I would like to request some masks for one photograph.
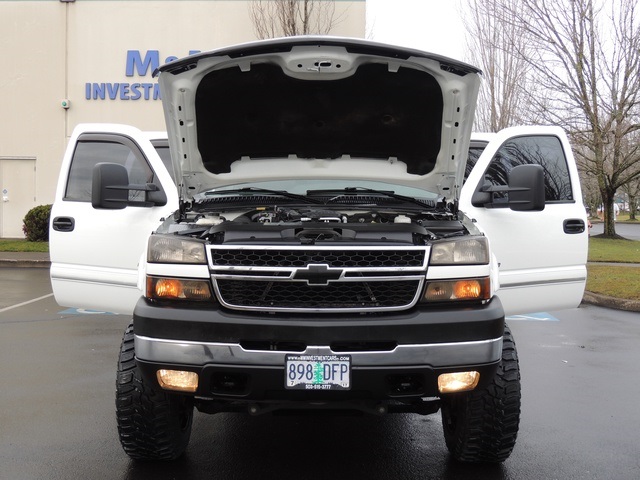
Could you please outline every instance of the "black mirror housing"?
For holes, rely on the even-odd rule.
[[[493,186],[487,182],[478,187],[472,197],[472,205],[477,207],[492,208],[509,208],[515,211],[542,211],[545,207],[545,196],[544,169],[541,165],[528,164],[514,167],[509,174],[508,185],[501,185]],[[494,193],[507,193],[509,197],[503,197],[497,202],[494,198]]]
[[[544,170],[541,165],[529,164],[531,165],[520,165],[513,168],[509,175],[509,185],[508,189],[509,195],[509,209],[516,211],[544,211],[545,205]]]
[[[98,209],[124,209],[128,203],[128,189],[126,188],[129,184],[128,173],[125,167],[119,164],[102,162],[96,164],[93,169],[92,178],[92,207]]]
[[[159,187],[153,183],[139,184],[129,184],[128,172],[125,167],[119,164],[104,162],[95,164],[92,174],[92,206],[97,209],[123,209],[128,206],[143,207],[164,206],[167,202],[167,197],[165,192]],[[129,200],[129,191],[141,191],[145,192],[145,201],[135,201]]]

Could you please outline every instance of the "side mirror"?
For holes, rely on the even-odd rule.
[[[129,206],[145,207],[162,206],[167,204],[167,197],[163,190],[153,183],[148,183],[143,185],[133,184],[129,184],[128,172],[123,165],[112,163],[102,162],[95,165],[92,174],[92,206],[97,209],[123,209]],[[145,201],[135,201],[129,200],[129,191],[145,191]]]
[[[493,186],[490,182],[486,181],[476,189],[472,197],[472,205],[477,207],[492,208],[503,208],[507,207],[515,211],[543,211],[545,206],[544,169],[539,165],[528,164],[514,167],[508,175],[508,185]],[[508,193],[508,197],[503,195],[494,199],[494,193]]]
[[[121,165],[113,163],[99,163],[94,166],[92,177],[92,207],[98,209],[123,209],[127,206],[128,200],[128,189],[126,188],[129,184],[128,173],[125,167]]]
[[[543,211],[545,206],[544,170],[541,165],[530,164],[517,166],[512,169],[509,175],[509,208],[515,211]]]

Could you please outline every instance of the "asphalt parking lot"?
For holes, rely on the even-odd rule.
[[[122,334],[129,320],[125,316],[89,314],[57,306],[51,294],[47,269],[0,269],[0,401],[0,479],[178,479],[344,479],[640,479],[640,417],[638,413],[640,348],[640,314],[589,306],[509,321],[518,345],[522,372],[523,400],[519,439],[513,454],[503,465],[460,465],[449,460],[442,436],[439,414],[426,417],[403,415],[380,417],[286,417],[222,414],[215,416],[196,414],[192,440],[185,456],[174,463],[138,463],[130,461],[118,445],[114,408],[114,386],[117,354]]]
[[[618,222],[615,227],[616,231],[616,234],[630,240],[640,241],[640,225],[631,223],[624,223]],[[603,233],[604,225],[601,221],[600,223],[595,223],[591,229],[590,234],[593,235],[598,235]]]

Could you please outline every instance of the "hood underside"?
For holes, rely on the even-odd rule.
[[[264,180],[305,178],[381,180],[411,186],[454,197],[466,155],[479,82],[479,70],[465,64],[427,53],[359,40],[327,37],[292,37],[283,39],[252,43],[196,55],[165,65],[159,69],[159,79],[176,177],[183,197],[189,198],[201,191],[226,185]]]

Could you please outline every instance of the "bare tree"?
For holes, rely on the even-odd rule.
[[[335,0],[255,0],[250,4],[249,11],[256,35],[261,39],[298,35],[317,34],[328,34],[340,20],[336,15]]]
[[[637,220],[636,216],[640,202],[640,179],[636,179],[622,187],[622,190],[626,193],[629,206],[629,210],[630,220]]]
[[[579,170],[579,175],[582,188],[583,200],[590,217],[599,217],[599,211],[602,201],[597,180],[594,176],[588,174],[582,170]]]
[[[507,31],[515,33],[511,43],[513,54],[526,61],[538,89],[533,106],[546,122],[564,126],[569,132],[574,143],[582,147],[576,150],[580,167],[586,174],[595,176],[604,205],[605,236],[616,237],[613,210],[614,195],[620,187],[640,177],[640,152],[631,140],[640,129],[640,7],[637,0],[520,0],[515,9],[512,0],[496,0],[500,5],[494,13],[499,24],[508,26]],[[517,41],[517,31],[526,34],[533,48],[522,49]]]
[[[509,11],[499,14],[497,10],[502,8],[505,3],[509,5],[510,11],[524,15],[518,10],[519,0],[468,0],[468,7],[464,12],[463,20],[467,31],[468,61],[482,69],[484,81],[480,90],[475,122],[478,130],[495,132],[507,127],[525,123],[529,118],[531,111],[527,104],[529,96],[533,89],[528,61],[523,57],[531,47],[527,34],[510,30],[516,28],[516,21],[505,22],[505,15],[509,15]],[[518,43],[517,50],[522,55],[514,55],[513,41]]]

